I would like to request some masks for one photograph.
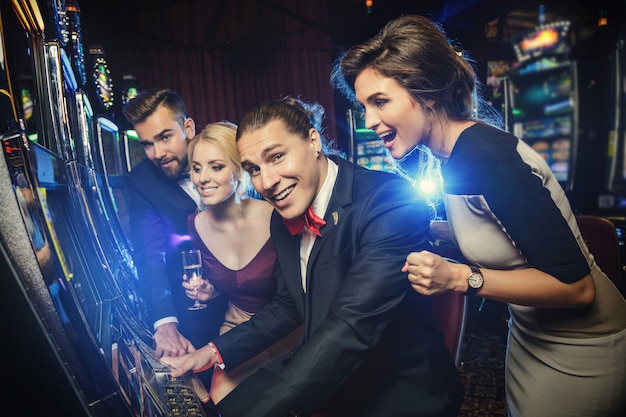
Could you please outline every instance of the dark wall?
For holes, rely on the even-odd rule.
[[[330,88],[329,77],[332,63],[344,49],[371,36],[389,20],[406,13],[424,14],[441,23],[449,37],[462,45],[474,60],[479,79],[484,82],[487,75],[487,62],[491,60],[513,61],[515,57],[509,39],[516,33],[529,29],[538,23],[537,11],[541,1],[520,0],[513,2],[494,0],[426,0],[422,1],[396,0],[374,0],[370,11],[362,0],[178,0],[111,0],[106,3],[84,0],[80,1],[85,45],[100,44],[104,46],[114,80],[120,89],[122,73],[134,74],[140,88],[163,86],[178,90],[187,101],[190,113],[200,125],[222,119],[236,122],[246,110],[264,100],[293,94],[320,103],[326,108],[328,134],[342,141],[346,136],[344,119],[347,103]],[[599,15],[608,16],[613,33],[623,32],[626,0],[585,0],[574,5],[568,0],[551,1],[546,9],[546,20],[570,19],[578,36],[586,36],[596,28]],[[114,118],[122,124],[119,95],[112,111]],[[488,22],[493,22],[489,31],[485,26]]]

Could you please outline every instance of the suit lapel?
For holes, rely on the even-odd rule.
[[[312,249],[307,266],[307,277],[309,277],[312,266],[315,265],[321,249],[329,237],[333,235],[337,227],[340,227],[342,220],[344,211],[344,207],[352,202],[352,188],[354,177],[353,166],[344,159],[333,156],[329,156],[339,167],[338,173],[324,218],[326,223],[320,230],[322,236],[317,238]],[[309,285],[307,278],[307,289]]]
[[[286,255],[280,258],[281,268],[282,272],[286,279],[287,283],[290,287],[295,280],[291,279],[291,276],[300,276],[300,235],[292,236],[289,232],[278,212],[274,210],[272,214],[272,221],[273,225],[271,229],[274,239],[274,243],[277,249]],[[300,290],[302,281],[298,280]]]
[[[150,161],[147,159],[141,162],[144,163],[150,168],[145,171],[150,177],[144,181],[147,184],[159,184],[153,192],[160,195],[165,195],[175,201],[180,201],[187,205],[190,200],[196,207],[196,203],[193,199],[180,185],[175,179],[168,177],[162,172]]]

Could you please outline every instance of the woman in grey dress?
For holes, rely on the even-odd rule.
[[[488,122],[482,116],[475,92],[476,81],[473,69],[462,52],[450,45],[442,28],[422,16],[404,16],[391,22],[373,38],[351,48],[338,61],[332,75],[334,84],[364,108],[366,125],[380,136],[394,159],[401,159],[417,149],[432,152],[441,165],[445,208],[452,235],[469,265],[452,263],[431,252],[410,253],[404,268],[415,291],[428,295],[456,291],[508,303],[511,314],[506,363],[506,394],[509,415],[517,417],[626,416],[626,302],[617,289],[597,265],[582,238],[567,197],[543,158],[522,141]]]

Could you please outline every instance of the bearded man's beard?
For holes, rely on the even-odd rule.
[[[188,158],[186,154],[180,159],[178,158],[173,159],[178,162],[176,165],[170,168],[166,168],[158,161],[153,161],[159,170],[165,175],[170,178],[175,179],[179,178],[183,173],[187,172],[188,168]]]

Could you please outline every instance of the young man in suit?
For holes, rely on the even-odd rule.
[[[129,204],[133,259],[137,269],[142,297],[147,306],[154,328],[155,356],[159,359],[162,355],[173,356],[183,355],[205,345],[218,334],[219,325],[223,322],[226,301],[221,297],[208,301],[208,307],[202,310],[191,311],[186,308],[191,305],[181,284],[183,272],[181,251],[190,245],[187,227],[187,217],[197,210],[201,198],[188,176],[187,144],[195,136],[195,124],[193,119],[189,118],[182,98],[175,92],[165,89],[151,89],[143,91],[123,107],[124,116],[133,125],[147,156],[124,178]],[[211,379],[200,377],[206,383]]]
[[[330,416],[456,416],[462,401],[462,389],[459,376],[434,321],[430,298],[412,292],[402,269],[408,253],[429,248],[429,208],[413,188],[397,175],[364,169],[337,156],[326,156],[320,131],[322,108],[289,98],[263,104],[246,114],[239,124],[237,139],[243,167],[250,174],[255,190],[275,207],[271,222],[271,234],[278,256],[278,291],[273,300],[250,320],[193,353],[180,357],[163,357],[162,362],[174,367],[172,375],[216,364],[227,371],[304,323],[304,336],[288,356],[263,368],[246,380],[218,404],[222,417],[241,416],[260,417],[305,416],[320,412]]]

